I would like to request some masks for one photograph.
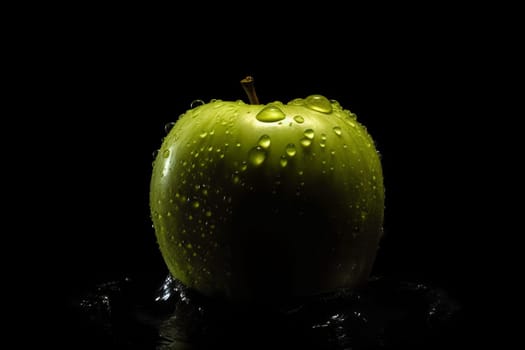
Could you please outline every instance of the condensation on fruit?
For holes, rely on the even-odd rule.
[[[269,148],[271,144],[271,140],[270,136],[266,135],[262,135],[259,140],[258,143],[258,144],[261,148],[265,149],[265,150]]]
[[[250,164],[257,167],[258,166],[262,165],[266,159],[266,153],[262,147],[261,146],[257,146],[253,148],[249,152],[248,156],[248,160]]]
[[[328,114],[332,112],[332,103],[325,97],[321,95],[309,95],[305,100],[305,105],[309,108],[316,111]]]
[[[264,108],[256,115],[256,119],[262,122],[276,122],[285,119],[285,115],[278,107],[270,105]]]

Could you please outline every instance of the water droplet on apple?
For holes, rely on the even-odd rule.
[[[193,101],[192,101],[190,105],[191,110],[192,109],[202,105],[206,103],[202,100],[198,99]]]
[[[157,157],[159,150],[157,149],[158,150],[154,150],[152,153],[152,158],[155,159]]]
[[[287,166],[288,162],[287,158],[285,157],[287,156],[283,156],[280,158],[280,162],[279,162],[281,166],[282,168],[283,166],[283,168]]]
[[[300,142],[301,146],[305,147],[309,147],[312,143],[312,140],[308,138],[304,137],[300,140]]]
[[[325,134],[323,134],[325,133],[321,134],[321,138],[320,145],[321,148],[325,148],[326,144],[326,140],[327,138]]]
[[[208,211],[205,212],[205,216],[207,217],[211,217],[212,216],[212,212],[208,210]]]
[[[355,114],[350,111],[346,109],[343,109],[343,112],[346,114],[347,118],[354,119],[354,121],[357,117],[356,114]]]
[[[271,140],[269,136],[267,135],[262,135],[259,140],[258,143],[258,144],[261,148],[265,149],[265,150],[269,148],[271,144]]]
[[[330,101],[325,97],[321,95],[310,95],[305,99],[305,103],[307,107],[313,110],[327,114],[332,112],[332,105]]]
[[[304,100],[301,98],[297,98],[287,103],[290,105],[302,105],[304,104]]]
[[[238,175],[234,175],[232,178],[232,182],[235,184],[238,184],[240,181],[240,177]]]
[[[286,146],[286,154],[290,157],[294,157],[296,155],[296,151],[297,152],[294,144],[291,143]]]
[[[200,203],[197,201],[195,201],[192,203],[192,207],[196,209],[200,207]]]
[[[245,161],[243,161],[240,166],[240,171],[242,172],[246,171],[247,167],[247,162]]]
[[[312,140],[314,138],[315,134],[313,130],[312,129],[308,129],[304,131],[304,136],[309,139]]]
[[[199,135],[201,139],[202,138],[207,138],[205,137],[209,134],[208,133],[204,131],[205,132],[203,132]]]
[[[338,101],[334,99],[331,99],[330,101],[333,107],[333,109],[337,110],[338,111],[342,111],[343,109]]]
[[[256,119],[262,122],[274,122],[279,121],[283,119],[285,119],[285,115],[280,109],[275,106],[268,106],[264,108],[256,115]]]
[[[163,151],[163,158],[168,158],[170,154],[170,153],[169,149],[167,149]]]
[[[265,161],[266,157],[266,153],[261,146],[257,146],[251,149],[248,156],[248,159],[251,165],[255,166],[259,166]]]
[[[166,134],[168,134],[174,126],[175,124],[175,122],[169,122],[164,125],[164,130]]]
[[[342,134],[342,130],[339,126],[335,126],[333,129],[334,133],[339,136],[343,135]]]
[[[304,118],[302,116],[298,115],[294,116],[293,118],[295,121],[296,122],[300,124],[304,122]]]

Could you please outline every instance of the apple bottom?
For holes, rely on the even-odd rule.
[[[365,225],[358,234],[354,231],[352,222],[344,219],[345,213],[334,214],[332,206],[321,205],[327,201],[317,199],[308,201],[291,198],[277,203],[272,195],[259,193],[255,196],[247,196],[236,204],[229,226],[224,231],[227,237],[221,243],[222,249],[210,258],[208,267],[210,274],[181,280],[187,286],[204,295],[236,301],[274,304],[298,297],[312,296],[333,291],[340,288],[359,288],[366,284],[371,271],[377,248],[378,232],[366,232],[369,228]]]

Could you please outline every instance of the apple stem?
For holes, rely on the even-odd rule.
[[[244,89],[245,93],[247,94],[249,101],[250,104],[257,105],[259,104],[259,100],[255,91],[254,80],[253,76],[248,76],[241,80],[241,84]]]

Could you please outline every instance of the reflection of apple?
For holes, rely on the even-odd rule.
[[[171,273],[185,285],[209,296],[225,297],[231,300],[252,300],[310,295],[333,290],[340,287],[355,287],[367,282],[382,232],[384,205],[384,193],[381,163],[372,139],[364,127],[357,122],[355,115],[341,107],[339,103],[319,95],[312,95],[302,99],[298,98],[287,103],[249,104],[216,100],[189,110],[179,119],[164,140],[155,161],[151,180],[150,203],[152,218],[161,252]]]

